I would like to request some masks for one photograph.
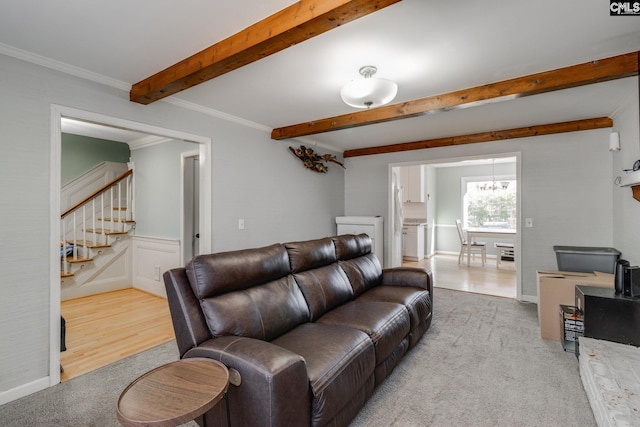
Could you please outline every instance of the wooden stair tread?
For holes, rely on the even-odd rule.
[[[99,229],[87,229],[84,231],[88,232],[100,234],[111,235],[121,235],[128,234],[128,231],[114,231]]]
[[[85,258],[81,256],[77,256],[77,259],[74,259],[72,254],[66,258],[66,262],[73,263],[89,262],[93,261],[93,258]]]
[[[74,274],[70,272],[66,273],[64,271],[60,271],[60,277],[62,278],[66,278],[74,276]]]
[[[84,240],[78,240],[74,243],[78,246],[87,247],[92,249],[99,248],[104,248],[111,247],[111,245],[110,244],[100,243],[94,243],[89,241],[85,242]],[[69,241],[66,243],[70,244],[74,244],[73,241]]]
[[[102,221],[116,222],[125,223],[133,223],[136,221],[127,219],[110,218],[108,217],[106,218],[97,218],[97,220]]]

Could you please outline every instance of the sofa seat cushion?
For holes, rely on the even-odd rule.
[[[335,325],[312,323],[306,323],[296,328],[272,341],[272,343],[302,356],[306,364],[312,398],[311,419],[311,426],[323,426],[331,420],[342,410],[343,406],[365,386],[374,372],[375,366],[375,351],[372,343],[367,334],[356,329]]]
[[[380,301],[397,303],[405,306],[408,312],[410,319],[410,329],[412,330],[419,325],[426,319],[431,317],[432,311],[432,304],[430,292],[426,290],[417,287],[403,286],[377,286],[362,294],[358,299],[364,301]]]
[[[376,365],[388,358],[408,334],[410,330],[410,321],[408,313],[404,306],[396,303],[356,300],[343,305],[329,312],[319,319],[317,323],[347,326],[365,332],[373,342],[376,353]]]

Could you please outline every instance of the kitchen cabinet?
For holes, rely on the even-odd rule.
[[[425,203],[424,174],[424,165],[415,165],[413,166],[401,167],[400,173],[401,183],[403,190],[403,202],[416,202]]]
[[[403,235],[402,248],[403,258],[412,261],[419,261],[424,259],[424,225],[405,225],[403,228]]]

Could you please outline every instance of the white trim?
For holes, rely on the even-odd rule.
[[[60,207],[61,141],[61,117],[67,117],[124,128],[178,140],[183,140],[200,144],[201,165],[201,198],[200,202],[202,214],[200,218],[201,248],[202,253],[210,252],[212,238],[212,209],[211,205],[212,181],[211,138],[114,117],[63,106],[51,104],[50,122],[51,136],[50,163],[50,245],[51,249],[50,262],[50,356],[48,385],[52,386],[60,382],[60,276],[58,252],[60,233],[60,224],[59,217]],[[29,393],[36,391],[29,388]]]
[[[132,84],[84,69],[29,52],[1,43],[0,44],[0,53],[12,57],[44,67],[121,90],[127,92],[131,92]],[[159,100],[159,102],[163,102],[193,111],[199,112],[208,116],[214,117],[246,127],[252,128],[269,134],[273,131],[271,127],[198,104],[171,96]],[[300,142],[308,145],[321,147],[341,154],[343,150],[329,144],[321,143],[304,137],[294,139]],[[144,142],[140,145],[135,144],[131,145],[131,149],[135,149],[161,142]]]
[[[199,167],[200,181],[200,201],[199,206],[200,210],[199,219],[199,229],[201,235],[199,253],[204,254],[212,252],[213,233],[212,228],[213,221],[212,178],[213,161],[212,146],[211,140],[207,143],[201,144],[199,148],[199,155],[200,163]]]
[[[7,403],[29,395],[36,392],[43,390],[50,386],[52,381],[49,377],[43,377],[38,379],[31,382],[27,383],[6,391],[0,393],[0,405],[3,405]]]
[[[187,101],[178,98],[168,97],[161,100],[168,103],[182,108],[202,113],[206,115],[215,117],[244,126],[249,127],[264,132],[271,133],[272,128],[243,118],[232,115],[188,101]]]
[[[185,257],[186,244],[190,244],[192,247],[192,243],[186,241],[185,228],[185,221],[186,217],[185,212],[185,195],[184,193],[185,181],[184,177],[185,173],[185,162],[187,158],[199,156],[201,152],[197,151],[181,152],[180,189],[180,204],[181,202],[180,211],[180,246],[179,250],[180,254],[180,262],[182,266],[188,261]]]
[[[60,267],[60,219],[61,179],[61,123],[60,116],[52,107],[50,124],[51,134],[51,148],[50,165],[51,175],[49,180],[50,184],[50,249],[50,281],[50,333],[49,386],[60,383],[60,330],[61,326],[60,313],[61,290]]]
[[[132,282],[133,287],[163,298],[167,298],[166,291],[162,279],[163,272],[180,266],[180,240],[139,236],[135,236],[131,238],[132,261]],[[160,268],[160,274],[156,276],[155,268]]]
[[[132,86],[125,82],[61,62],[56,60],[29,52],[4,44],[0,43],[0,53],[12,57],[71,75],[112,87],[129,92]]]
[[[154,135],[149,135],[130,141],[126,142],[129,146],[131,151],[132,151],[148,147],[166,142],[171,141],[171,139]]]

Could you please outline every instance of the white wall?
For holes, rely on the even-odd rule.
[[[50,194],[60,188],[60,182],[50,182],[52,163],[50,116],[53,104],[212,138],[212,175],[213,229],[211,247],[216,251],[263,245],[279,241],[300,240],[323,237],[335,233],[334,217],[344,215],[344,173],[340,167],[331,167],[327,174],[317,174],[306,170],[288,150],[286,143],[272,141],[268,132],[246,127],[164,102],[144,106],[129,102],[128,92],[81,79],[0,54],[0,175],[2,183],[12,183],[0,186],[0,270],[2,277],[0,288],[0,394],[0,404],[49,385],[56,367],[50,363],[51,333],[58,326],[51,320],[50,299],[55,281],[53,248],[50,236],[51,219],[60,214],[51,210]],[[246,218],[246,230],[237,230],[237,217]]]
[[[534,228],[521,228],[522,284],[523,299],[536,299],[536,269],[557,269],[553,245],[611,246],[613,242],[614,218],[612,204],[614,190],[612,154],[608,150],[609,129],[595,130],[494,142],[428,149],[408,152],[347,158],[346,163],[345,207],[346,215],[387,214],[389,164],[413,163],[435,159],[452,159],[471,156],[489,156],[502,153],[521,153],[521,194],[522,200],[520,223],[526,216],[534,219]],[[626,220],[625,225],[637,231],[640,226],[637,222]],[[627,79],[630,87],[634,87],[635,78]]]

